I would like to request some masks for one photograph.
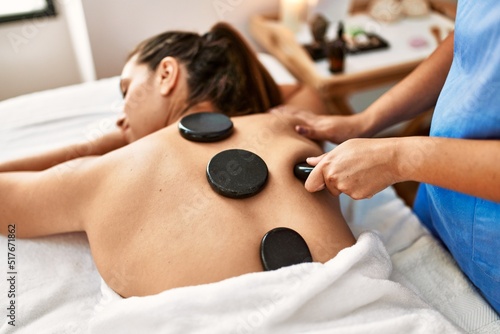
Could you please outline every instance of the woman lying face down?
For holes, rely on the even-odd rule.
[[[325,262],[335,256],[341,249],[351,246],[355,241],[340,212],[337,198],[329,196],[325,191],[313,194],[306,191],[302,183],[294,176],[293,167],[310,156],[320,155],[321,150],[317,144],[295,133],[291,120],[272,114],[260,114],[232,117],[234,132],[228,139],[211,143],[191,142],[182,137],[178,129],[178,117],[198,111],[222,111],[224,79],[215,80],[218,89],[200,88],[203,93],[198,101],[189,85],[190,72],[175,56],[161,55],[156,70],[144,68],[138,55],[133,55],[125,69],[121,85],[125,96],[125,118],[120,123],[125,138],[133,143],[99,157],[86,157],[40,172],[0,173],[0,231],[7,231],[7,224],[16,224],[18,238],[29,238],[61,233],[82,231],[87,234],[95,263],[105,282],[115,291],[124,297],[149,295],[173,288],[214,282],[263,269],[260,257],[260,242],[265,233],[277,227],[288,227],[299,233],[307,243],[314,261]],[[263,159],[268,167],[268,180],[263,190],[254,196],[244,199],[227,198],[215,192],[209,184],[206,175],[207,164],[213,156],[225,150],[236,148],[251,151]],[[268,84],[259,86],[259,92],[250,89],[248,94],[257,94],[256,101],[263,101],[259,96],[270,96],[275,83],[262,68]],[[235,115],[245,115],[256,111],[260,106],[235,108]],[[251,96],[236,96],[229,86],[228,98],[238,102]],[[215,76],[208,72],[206,82]],[[240,74],[235,77],[244,78],[246,74]],[[134,109],[134,103],[143,107]],[[270,102],[266,109],[275,104]]]
[[[294,165],[309,156],[322,153],[317,145],[295,133],[293,125],[273,114],[261,114],[233,118],[234,133],[223,141],[212,143],[191,142],[183,138],[178,131],[177,124],[173,124],[123,148],[97,158],[80,158],[80,164],[41,172],[0,173],[1,231],[7,231],[7,224],[16,224],[18,238],[30,238],[59,233],[83,231],[87,234],[95,263],[101,276],[112,289],[124,297],[150,295],[172,288],[214,282],[247,273],[263,271],[259,253],[261,238],[269,231],[278,227],[288,227],[298,232],[307,243],[314,261],[325,262],[335,256],[340,250],[353,244],[354,240],[340,212],[337,198],[331,196],[325,191],[313,194],[306,191],[302,183],[293,174]],[[217,194],[207,182],[206,167],[211,158],[221,151],[234,148],[245,149],[258,155],[266,162],[269,172],[267,184],[257,195],[244,199],[232,199]]]

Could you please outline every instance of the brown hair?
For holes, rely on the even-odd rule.
[[[186,67],[188,74],[188,86],[189,92],[187,109],[200,102],[210,101],[218,111],[233,116],[264,112],[272,107],[282,103],[282,98],[278,86],[240,34],[236,30],[226,23],[218,23],[212,27],[209,32],[201,36],[195,33],[176,31],[166,32],[150,38],[139,44],[129,57],[137,55],[137,62],[141,64],[147,64],[151,70],[155,70],[163,58],[170,56],[175,58]]]

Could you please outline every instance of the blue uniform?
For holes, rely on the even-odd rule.
[[[500,140],[500,0],[459,0],[455,31],[454,60],[435,109],[431,127],[431,136],[442,137],[491,140]],[[500,314],[500,204],[430,185],[421,184],[414,206],[415,212],[432,233],[442,240],[456,260],[463,271],[478,288],[496,311]],[[500,151],[490,153],[500,155]]]

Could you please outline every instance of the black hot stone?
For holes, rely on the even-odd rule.
[[[260,251],[261,255],[261,260],[265,271],[275,270],[283,267],[306,262],[312,262],[312,257],[306,242],[299,233],[289,228],[279,227],[267,232],[262,239]]]
[[[209,112],[200,112],[183,117],[179,123],[178,127],[180,132],[183,137],[191,141],[202,142],[213,142],[222,140],[230,136],[233,131],[233,124],[229,117],[221,113]]]
[[[303,181],[307,180],[308,177],[314,168],[314,167],[310,165],[305,162],[303,162],[294,166],[294,175],[299,179]]]
[[[267,166],[263,160],[257,155],[251,152],[240,149],[230,149],[217,154],[208,162],[206,174],[209,183],[216,192],[224,196],[232,198],[245,198],[255,195],[261,191],[265,185],[268,177],[268,171]]]

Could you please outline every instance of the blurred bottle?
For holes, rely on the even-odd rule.
[[[329,63],[329,68],[330,72],[335,73],[340,73],[344,71],[344,67],[346,52],[346,43],[343,37],[344,33],[344,26],[341,20],[338,24],[337,34],[337,38],[331,42],[327,44],[326,49],[326,53]]]

